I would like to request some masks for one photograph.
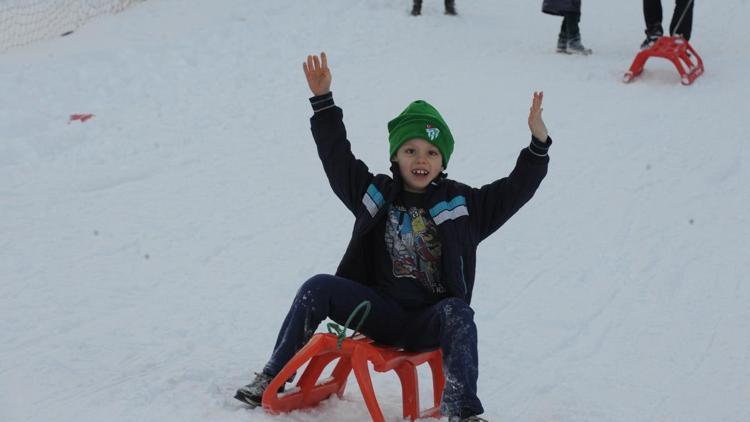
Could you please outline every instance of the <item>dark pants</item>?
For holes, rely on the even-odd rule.
[[[675,7],[669,29],[670,35],[682,35],[685,39],[690,40],[692,30],[693,10],[694,2],[691,3],[690,0],[676,0]],[[643,0],[644,17],[646,26],[646,35],[663,35],[662,23],[663,17],[662,5],[660,0]],[[685,13],[681,23],[678,22]],[[689,2],[691,5],[687,8]]]
[[[327,317],[343,325],[357,305],[366,300],[371,303],[371,310],[359,331],[377,342],[396,346],[413,351],[431,350],[440,347],[443,353],[443,368],[446,380],[442,401],[444,414],[465,416],[484,413],[477,395],[478,363],[476,326],[473,319],[474,312],[464,301],[454,298],[445,299],[429,307],[415,310],[405,309],[396,301],[372,288],[350,280],[330,275],[316,275],[305,282],[298,291],[280,330],[271,358],[262,371],[273,377],[308,342],[321,322]],[[360,321],[357,315],[355,323]]]
[[[455,3],[455,0],[445,0],[445,4],[446,8],[451,7],[453,7]],[[421,8],[422,2],[422,0],[414,0],[413,2],[414,6]]]
[[[580,32],[579,24],[581,15],[580,13],[568,12],[570,13],[564,13],[559,36],[560,40],[573,41],[579,41],[581,37]]]

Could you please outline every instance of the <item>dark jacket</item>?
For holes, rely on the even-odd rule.
[[[546,144],[532,138],[532,144],[521,151],[514,169],[509,176],[479,188],[474,188],[440,176],[427,188],[426,197],[429,213],[437,227],[442,249],[441,280],[451,296],[470,302],[474,283],[477,245],[502,225],[531,198],[546,174],[549,160],[547,152],[551,139]],[[373,287],[378,282],[372,278],[377,272],[370,267],[377,264],[367,249],[372,242],[367,242],[367,236],[379,220],[386,215],[389,207],[402,189],[401,177],[396,162],[391,166],[392,176],[371,173],[363,162],[354,157],[345,130],[342,110],[333,104],[332,93],[310,99],[315,113],[311,119],[311,128],[324,169],[333,191],[355,216],[352,238],[335,274]]]
[[[554,15],[563,16],[572,13],[581,14],[581,0],[544,0],[543,2],[542,9],[543,13]]]

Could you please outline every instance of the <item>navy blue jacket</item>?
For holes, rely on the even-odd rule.
[[[440,176],[427,187],[426,196],[430,216],[436,224],[442,247],[441,280],[451,296],[470,302],[474,283],[477,245],[499,228],[531,198],[546,174],[549,160],[547,149],[552,142],[543,143],[533,137],[530,146],[522,150],[510,175],[477,189]],[[343,111],[333,103],[332,93],[310,99],[315,112],[311,119],[311,129],[326,175],[335,194],[356,217],[351,240],[335,274],[374,287],[378,282],[372,278],[378,273],[370,266],[378,264],[367,251],[370,244],[367,239],[376,223],[385,216],[390,205],[401,191],[403,186],[397,164],[393,163],[391,169],[393,176],[371,173],[366,165],[352,154],[343,120]]]
[[[548,14],[563,16],[572,13],[580,15],[581,11],[581,0],[543,0],[542,11]]]

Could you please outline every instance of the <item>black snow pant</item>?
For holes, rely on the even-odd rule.
[[[400,347],[414,352],[442,348],[443,366],[446,382],[442,399],[442,412],[446,415],[459,415],[463,417],[483,413],[483,407],[477,396],[478,365],[477,334],[473,311],[467,303],[457,298],[444,299],[433,305],[420,309],[405,309],[393,298],[365,285],[343,278],[331,275],[316,275],[305,282],[298,291],[282,325],[271,357],[262,372],[274,377],[292,357],[308,342],[321,322],[327,317],[343,325],[356,307],[365,300],[371,302],[371,310],[359,331],[377,342]]]
[[[692,29],[693,11],[694,1],[686,0],[676,0],[675,7],[670,24],[669,31],[669,35],[682,35],[685,39],[690,40]],[[663,30],[662,26],[663,14],[661,0],[643,0],[643,9],[647,35],[663,35]],[[684,12],[684,17],[678,28],[677,26]],[[690,4],[688,9],[688,3]]]
[[[455,6],[455,0],[445,0],[445,5],[446,9],[451,8]],[[422,1],[424,0],[414,0],[413,3],[414,7],[420,8],[421,10]]]
[[[580,41],[581,37],[580,32],[579,22],[582,14],[573,12],[564,13],[559,36],[559,40],[565,40],[568,42],[573,42]]]

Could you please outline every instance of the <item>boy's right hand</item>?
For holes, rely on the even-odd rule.
[[[316,55],[308,55],[306,62],[303,62],[303,69],[310,89],[315,96],[319,96],[329,93],[332,79],[331,73],[328,67],[326,54],[321,52],[320,58]]]

